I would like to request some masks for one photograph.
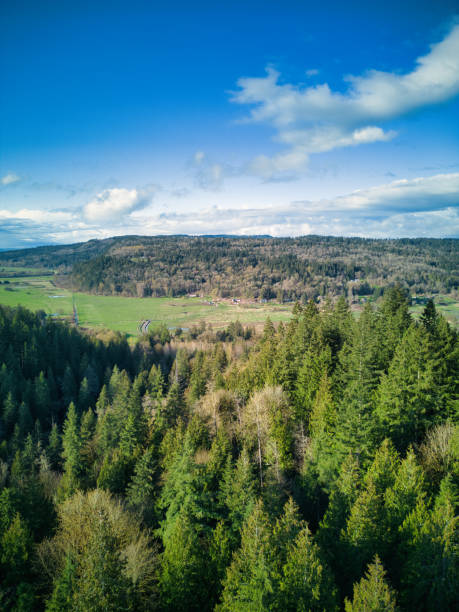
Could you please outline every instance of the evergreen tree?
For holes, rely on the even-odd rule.
[[[3,404],[2,417],[5,428],[5,434],[10,433],[17,421],[18,415],[18,409],[17,404],[14,399],[11,391],[9,391]]]
[[[306,354],[299,370],[296,382],[295,397],[295,415],[298,420],[303,423],[306,429],[309,429],[310,416],[312,411],[315,397],[320,385],[321,379],[327,374],[331,367],[331,352],[329,346],[317,355],[311,348]]]
[[[205,394],[207,385],[207,378],[208,374],[204,368],[205,360],[205,356],[203,351],[198,351],[194,359],[192,372],[190,377],[189,398],[190,403],[192,404],[202,396]]]
[[[81,444],[79,423],[74,403],[72,402],[69,406],[66,420],[64,424],[62,442],[63,450],[62,454],[64,462],[64,474],[61,482],[59,491],[61,498],[65,498],[71,495],[80,487],[82,475],[83,467],[81,456]]]
[[[335,403],[333,399],[330,379],[325,371],[321,379],[313,405],[310,420],[311,448],[320,481],[324,487],[328,487],[335,476],[338,468],[337,464],[339,455],[336,451],[335,433],[337,416]]]
[[[8,528],[4,532],[1,538],[0,545],[0,560],[4,582],[11,587],[17,586],[22,580],[26,579],[30,572],[29,562],[32,551],[32,538],[29,530],[18,512],[17,512]]]
[[[157,468],[157,462],[154,447],[148,447],[138,459],[134,469],[134,474],[127,490],[127,502],[130,507],[140,513],[146,523],[151,525],[155,517],[154,500],[155,502],[155,476]]]
[[[437,329],[438,321],[438,315],[433,299],[429,299],[426,304],[424,308],[420,318],[421,322],[427,331],[431,334],[435,334]]]
[[[79,576],[74,598],[74,609],[79,612],[98,612],[102,610],[109,612],[121,612],[135,609],[135,595],[132,583],[124,572],[126,563],[120,556],[118,550],[118,542],[106,519],[103,515],[98,518],[99,522],[88,544],[88,549],[79,568]]]
[[[389,522],[385,500],[385,495],[388,488],[394,485],[396,471],[398,466],[398,456],[390,442],[386,439],[377,452],[373,462],[365,476],[363,486],[350,511],[345,530],[342,532],[342,536],[348,547],[349,560],[348,575],[355,580],[362,574],[364,568],[377,553],[385,559],[390,551]]]
[[[61,454],[62,453],[61,438],[58,429],[57,424],[54,422],[52,425],[51,431],[49,435],[48,445],[46,450],[53,469],[57,469],[60,464]]]
[[[375,449],[375,442],[373,408],[374,391],[378,383],[380,371],[380,356],[378,338],[376,332],[377,318],[371,306],[368,302],[355,328],[351,346],[343,346],[340,356],[339,378],[341,387],[340,392],[341,400],[338,412],[336,428],[337,451],[343,458],[350,451],[356,454],[362,466],[369,465]]]
[[[394,354],[395,350],[412,321],[409,312],[409,299],[406,290],[399,285],[389,288],[385,291],[383,301],[378,312],[377,331],[380,344],[380,350],[381,368],[386,371]]]
[[[277,570],[279,574],[285,562],[291,545],[298,535],[301,530],[307,526],[301,518],[298,507],[290,497],[285,504],[281,515],[277,520],[272,530],[271,546],[276,552]]]
[[[208,599],[206,602],[205,573],[205,562],[197,533],[187,514],[182,512],[172,526],[168,537],[165,543],[165,548],[162,556],[159,582],[161,609],[170,611],[185,612],[189,610],[209,610]]]
[[[421,611],[454,609],[457,602],[459,578],[458,547],[458,518],[454,510],[456,493],[450,477],[443,480],[433,509],[429,511],[423,498],[419,499],[417,505],[404,522],[401,529],[402,544],[401,557],[404,561],[401,577],[401,599],[406,609]]]
[[[91,403],[91,392],[87,378],[83,378],[83,379],[80,385],[78,396],[78,407],[79,413],[85,412],[89,407]]]
[[[129,481],[131,477],[134,466],[135,458],[126,455],[118,449],[111,454],[106,454],[103,461],[97,480],[97,487],[107,490],[114,494],[120,495],[124,494]]]
[[[77,384],[73,373],[71,367],[67,364],[61,384],[61,387],[64,405],[68,406],[71,403],[76,401],[77,397]]]
[[[258,502],[243,528],[241,539],[241,547],[234,555],[223,584],[222,602],[216,609],[222,612],[238,610],[242,612],[262,612],[270,608],[273,599],[274,583],[274,551],[271,544],[270,529],[268,518],[264,511],[262,503]]]
[[[19,431],[20,438],[23,439],[33,430],[33,419],[29,407],[27,403],[23,401],[19,407],[18,419]]]
[[[396,351],[387,375],[383,376],[377,393],[376,414],[379,424],[380,436],[389,436],[399,450],[404,451],[410,442],[419,442],[423,437],[427,427],[433,424],[436,395],[436,388],[433,371],[433,366],[427,333],[422,327],[413,324],[407,331]]]
[[[220,492],[221,499],[221,503],[226,505],[233,547],[239,544],[241,528],[252,512],[256,499],[257,484],[248,452],[244,447],[234,468],[230,457],[228,457]]]
[[[34,385],[34,395],[35,417],[44,425],[46,425],[51,413],[51,399],[48,384],[43,371],[41,371],[38,377],[35,378]]]
[[[323,551],[336,576],[342,590],[346,580],[345,574],[338,568],[347,566],[348,560],[347,556],[348,550],[346,545],[341,538],[341,531],[345,526],[353,506],[359,494],[361,483],[359,467],[355,458],[350,453],[342,463],[339,475],[334,486],[331,491],[329,505],[321,522],[318,533],[318,540]]]
[[[46,612],[73,612],[74,608],[74,597],[77,577],[75,564],[70,555],[67,555],[64,568],[58,578],[54,581],[54,585],[52,594],[46,605]]]
[[[330,611],[337,610],[336,592],[331,575],[322,560],[318,546],[314,543],[308,527],[303,527],[289,547],[286,562],[282,569],[279,592],[273,609],[284,611],[320,612],[324,610]]]
[[[153,364],[149,373],[148,378],[148,393],[156,399],[160,399],[163,397],[164,389],[164,379],[161,370],[157,365]]]
[[[354,596],[352,602],[346,599],[345,604],[345,608],[346,612],[360,612],[364,611],[379,612],[395,612],[396,608],[396,602],[394,593],[387,583],[385,577],[385,571],[377,555],[376,555],[372,564],[368,566],[367,574],[359,583],[354,585]]]

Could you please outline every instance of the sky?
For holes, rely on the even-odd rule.
[[[17,0],[0,4],[0,249],[73,242],[116,235],[211,234],[293,236],[312,234],[376,237],[459,237],[459,0],[362,2],[322,1],[139,1]]]

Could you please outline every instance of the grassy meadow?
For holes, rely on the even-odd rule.
[[[163,322],[170,327],[189,327],[204,320],[215,328],[225,327],[232,321],[239,320],[245,324],[263,323],[268,315],[273,321],[288,320],[291,315],[292,305],[266,304],[243,304],[233,305],[227,302],[221,302],[216,305],[206,304],[204,298],[136,298],[92,295],[76,292],[74,296],[80,326],[84,328],[101,329],[105,328],[126,333],[132,336],[139,334],[138,326],[141,321],[151,319],[151,327]],[[35,276],[31,275],[22,277],[2,276],[4,269],[0,269],[0,303],[9,306],[21,305],[32,310],[40,309],[53,316],[64,318],[71,318],[73,313],[72,300],[72,293],[68,290],[56,287],[51,276]]]
[[[203,320],[217,328],[225,327],[232,321],[239,320],[244,324],[261,325],[268,316],[274,321],[286,321],[291,317],[292,304],[255,303],[251,304],[245,303],[234,305],[222,300],[216,305],[208,305],[203,298],[195,297],[167,298],[138,298],[94,295],[75,292],[74,296],[80,327],[98,330],[109,329],[135,336],[139,334],[139,323],[147,319],[151,319],[151,327],[163,322],[169,327],[181,327],[186,328]],[[40,309],[57,318],[72,318],[73,311],[71,291],[54,286],[53,275],[40,275],[41,270],[11,268],[1,267],[0,272],[0,303],[9,306],[21,305],[32,310]],[[459,302],[451,297],[439,295],[435,299],[437,307],[454,326],[459,327]],[[416,304],[411,308],[414,316],[418,317],[424,308],[423,304]]]

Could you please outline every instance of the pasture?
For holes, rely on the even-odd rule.
[[[246,303],[232,304],[228,301],[218,301],[216,305],[211,305],[203,298],[198,297],[160,298],[143,298],[108,296],[75,293],[74,296],[80,327],[97,330],[108,329],[125,333],[131,336],[139,336],[139,323],[144,320],[150,320],[151,327],[163,323],[172,328],[177,327],[188,328],[203,321],[217,329],[227,326],[230,322],[238,320],[245,324],[261,326],[268,316],[274,321],[287,321],[291,316],[292,304],[258,303]],[[41,270],[16,269],[17,275],[14,275],[15,268],[0,268],[0,304],[11,306],[21,305],[32,310],[42,310],[51,316],[71,320],[73,314],[72,295],[71,291],[57,287],[54,283],[52,274],[40,275]],[[459,327],[459,302],[450,296],[439,295],[434,298],[438,309],[454,326]],[[419,303],[412,306],[411,310],[415,318],[419,316],[424,306]]]
[[[231,321],[239,320],[244,324],[262,324],[268,316],[274,321],[287,321],[291,315],[292,305],[268,304],[231,304],[227,301],[221,301],[214,305],[210,305],[202,298],[197,297],[163,298],[137,298],[93,295],[75,292],[74,296],[80,327],[100,330],[105,328],[135,336],[139,334],[138,325],[143,320],[151,320],[151,327],[163,323],[170,327],[178,327],[187,328],[204,320],[216,329],[227,326]],[[0,303],[9,306],[21,305],[32,310],[40,309],[54,317],[71,319],[73,311],[71,291],[56,287],[51,276],[19,276],[15,278],[10,275],[6,277],[0,276]]]

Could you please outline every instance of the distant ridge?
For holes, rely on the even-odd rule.
[[[144,297],[156,296],[207,295],[223,298],[240,297],[265,300],[290,301],[343,294],[378,297],[388,285],[400,283],[412,294],[437,293],[450,293],[459,287],[459,241],[455,239],[406,238],[398,239],[355,238],[311,235],[297,238],[277,238],[265,235],[252,237],[220,235],[198,236],[146,236],[127,235],[67,245],[51,245],[0,252],[0,264],[52,269],[56,272],[55,281],[57,285],[91,293]]]

